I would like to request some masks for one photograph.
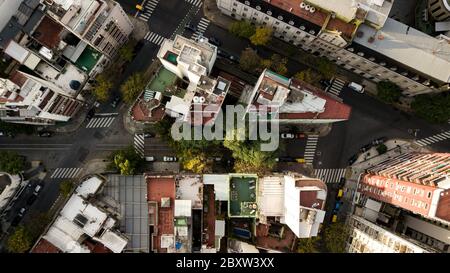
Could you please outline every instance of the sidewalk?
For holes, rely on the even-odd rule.
[[[265,47],[272,51],[288,58],[294,61],[315,69],[307,60],[310,58],[317,58],[314,56],[305,52],[301,49],[279,39],[275,38]],[[205,16],[214,24],[224,29],[228,30],[230,25],[236,20],[224,14],[218,8],[215,0],[205,0],[203,7]],[[338,76],[349,82],[356,81],[354,82],[359,82],[365,86],[366,93],[376,98],[377,90],[377,83],[364,78],[357,74],[346,70],[339,66],[336,66],[337,77]],[[402,97],[401,102],[393,105],[395,107],[406,112],[411,112],[410,105],[412,101],[411,98]],[[304,58],[306,54],[309,58]]]

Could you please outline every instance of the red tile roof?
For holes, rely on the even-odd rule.
[[[45,239],[41,239],[36,246],[32,249],[31,253],[61,253],[62,251],[52,244],[46,240]]]
[[[348,120],[350,116],[351,112],[351,107],[330,97],[329,95],[320,89],[305,82],[294,79],[293,78],[291,86],[296,87],[303,90],[307,90],[313,93],[314,95],[326,100],[325,111],[321,113],[307,112],[309,113],[280,113],[279,118],[282,119],[319,119],[332,120],[336,119],[341,120]]]

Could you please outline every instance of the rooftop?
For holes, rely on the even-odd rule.
[[[191,201],[191,207],[194,209],[201,209],[203,206],[203,184],[202,180],[200,176],[182,176],[176,178],[176,199],[183,200],[187,200]]]
[[[44,16],[43,20],[40,23],[36,29],[33,33],[33,37],[43,45],[52,50],[57,48],[61,41],[61,33],[64,29],[64,27],[58,23],[54,21],[47,16]]]
[[[258,209],[256,201],[257,181],[257,175],[230,175],[230,186],[229,217],[256,217]]]

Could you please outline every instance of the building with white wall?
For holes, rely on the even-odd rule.
[[[391,80],[401,87],[405,95],[412,96],[420,94],[441,92],[449,90],[450,76],[448,72],[450,68],[450,45],[445,37],[434,38],[394,20],[388,18],[393,1],[387,0],[347,0],[343,1],[301,0],[217,0],[217,5],[222,12],[239,20],[247,20],[253,23],[267,26],[273,29],[275,37],[300,47],[304,50],[318,56],[324,56],[344,68],[360,75],[369,80],[377,82],[384,80]],[[413,56],[412,53],[422,57],[405,59],[404,55]],[[394,46],[394,42],[400,45],[400,49]]]

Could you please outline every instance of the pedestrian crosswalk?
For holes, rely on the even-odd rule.
[[[339,182],[341,178],[345,176],[346,169],[315,169],[314,171],[314,175],[319,179],[326,183],[337,183]]]
[[[144,10],[138,14],[138,18],[144,21],[148,21],[157,5],[159,1],[160,0],[149,0],[145,3],[144,8]]]
[[[202,5],[202,0],[185,0],[185,1],[194,6],[199,7]]]
[[[62,179],[68,179],[75,178],[81,174],[81,168],[57,168],[52,174],[50,178],[55,179],[61,178]]]
[[[344,87],[346,82],[344,80],[337,78],[335,78],[332,83],[330,87],[328,88],[328,92],[329,92],[339,97],[340,93]]]
[[[197,29],[197,31],[193,34],[192,38],[194,39],[198,38],[203,35],[203,34],[209,26],[210,22],[208,19],[204,18],[202,18],[198,24]]]
[[[116,118],[115,116],[109,116],[103,117],[103,116],[101,117],[96,117],[91,119],[86,126],[87,129],[101,128],[105,128],[109,127],[113,123]]]
[[[144,134],[135,134],[134,141],[134,145],[136,153],[137,153],[143,158],[145,155],[145,141]]]
[[[415,141],[416,144],[422,147],[425,146],[442,141],[449,139],[450,139],[450,131],[448,131],[428,137],[420,140]]]
[[[313,164],[315,154],[315,150],[316,150],[319,138],[319,136],[317,135],[308,135],[306,145],[304,158],[306,163],[309,164]]]
[[[156,33],[150,32],[149,32],[145,35],[144,39],[155,44],[159,46],[161,46],[163,42],[165,39],[166,38]]]

